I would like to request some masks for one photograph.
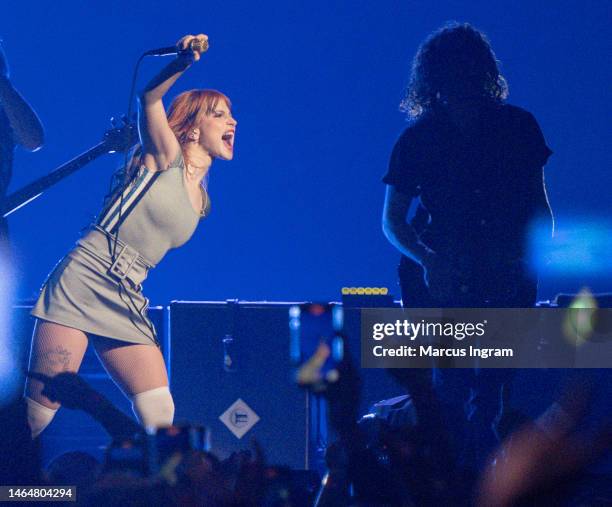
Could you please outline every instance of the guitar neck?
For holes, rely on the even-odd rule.
[[[6,217],[21,207],[39,196],[47,189],[61,180],[75,172],[95,159],[108,152],[108,147],[106,142],[102,141],[88,150],[62,165],[47,175],[38,179],[6,197],[2,211],[2,216]]]

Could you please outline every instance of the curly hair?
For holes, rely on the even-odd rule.
[[[448,97],[471,97],[487,99],[498,102],[505,100],[508,95],[508,87],[506,81],[500,72],[497,60],[489,42],[485,35],[468,23],[459,23],[453,22],[445,25],[428,36],[420,46],[412,63],[411,74],[404,98],[400,104],[400,109],[413,118],[417,118],[438,102]]]

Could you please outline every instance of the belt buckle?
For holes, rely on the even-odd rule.
[[[125,280],[138,257],[138,253],[133,250],[130,251],[128,245],[124,245],[119,254],[115,260],[111,265],[108,272],[120,280]],[[128,257],[131,253],[133,258]]]

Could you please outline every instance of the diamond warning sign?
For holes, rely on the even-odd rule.
[[[258,415],[241,399],[239,397],[219,418],[232,433],[239,439],[243,437],[260,419]]]

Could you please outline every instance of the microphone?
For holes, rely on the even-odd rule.
[[[184,53],[192,51],[206,52],[209,47],[208,40],[193,39],[190,43],[188,49],[184,50],[180,50],[175,46],[166,47],[154,49],[145,52],[142,56],[161,56],[176,55],[180,53]]]

